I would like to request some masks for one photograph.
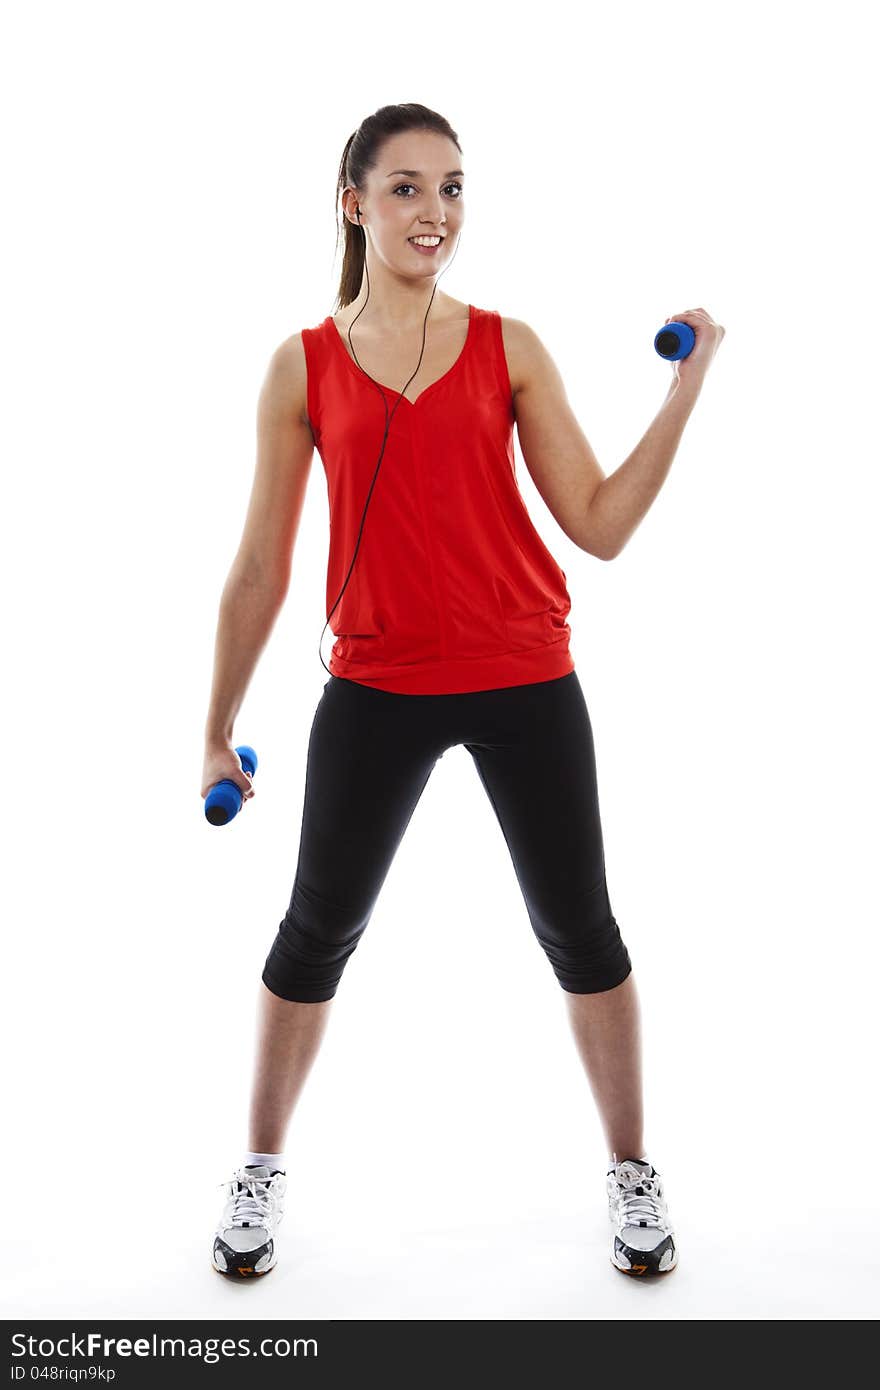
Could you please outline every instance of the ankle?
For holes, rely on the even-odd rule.
[[[246,1151],[242,1161],[242,1166],[265,1166],[271,1169],[286,1171],[286,1158],[284,1152],[270,1152]]]

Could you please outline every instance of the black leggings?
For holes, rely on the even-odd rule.
[[[505,838],[533,929],[563,990],[589,994],[614,988],[630,974],[631,962],[611,909],[606,882],[591,722],[577,674],[574,670],[563,677],[531,684],[448,695],[395,694],[331,675],[317,705],[309,741],[299,855],[291,900],[261,973],[264,985],[283,1000],[319,1002],[334,996],[344,968],[367,925],[394,856],[438,758],[449,748],[463,743],[471,755]]]

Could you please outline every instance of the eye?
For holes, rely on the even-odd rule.
[[[459,191],[454,200],[458,200],[461,196],[463,192],[463,187],[461,183],[457,181],[454,181],[444,187],[449,188],[455,188]],[[395,195],[403,188],[414,188],[414,185],[410,184],[403,184],[395,187],[393,191]]]

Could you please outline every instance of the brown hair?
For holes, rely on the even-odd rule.
[[[457,134],[442,115],[418,103],[401,103],[382,107],[365,119],[347,141],[340,164],[337,185],[337,209],[341,214],[344,225],[345,247],[339,288],[334,313],[353,302],[360,291],[365,261],[365,230],[347,218],[341,207],[341,195],[346,187],[364,188],[368,174],[376,167],[381,146],[390,137],[411,130],[430,130],[447,137],[461,150]],[[339,231],[337,231],[337,250],[339,245]]]

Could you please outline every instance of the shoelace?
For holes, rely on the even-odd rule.
[[[646,1176],[642,1170],[623,1162],[617,1171],[616,1182],[616,1199],[622,1224],[636,1226],[640,1225],[661,1226],[664,1220],[662,1199],[657,1178]]]
[[[251,1177],[243,1178],[237,1176],[221,1185],[234,1202],[231,1222],[231,1226],[262,1224],[273,1215],[278,1203],[274,1193],[268,1184],[269,1180]]]

